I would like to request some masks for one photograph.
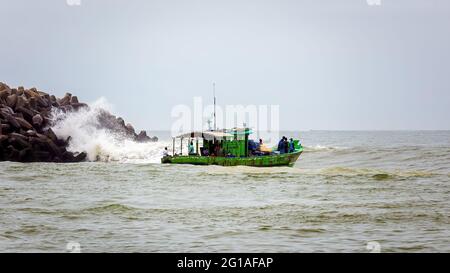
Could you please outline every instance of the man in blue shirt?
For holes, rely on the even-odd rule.
[[[285,141],[286,137],[284,135],[280,141],[279,141],[278,145],[278,149],[277,149],[280,153],[281,154],[285,153]]]
[[[289,153],[290,153],[294,152],[295,148],[294,146],[294,142],[293,138],[290,138],[289,145]]]

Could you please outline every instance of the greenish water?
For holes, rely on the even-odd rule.
[[[160,150],[166,143],[148,144],[150,157],[131,156],[114,162],[88,162],[77,164],[28,164],[0,162],[0,252],[68,252],[67,243],[72,242],[79,243],[82,252],[210,252],[222,251],[237,252],[368,252],[366,247],[369,242],[379,243],[381,252],[450,252],[450,132],[318,132],[291,132],[303,140],[306,150],[294,168],[206,167],[156,164]],[[126,154],[126,149],[122,149],[120,154]]]

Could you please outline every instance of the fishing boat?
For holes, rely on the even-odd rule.
[[[251,166],[258,167],[293,166],[303,151],[303,148],[298,140],[293,140],[293,149],[286,153],[279,151],[275,148],[269,150],[260,148],[254,149],[251,144],[256,143],[248,138],[252,131],[250,128],[236,128],[229,130],[213,130],[201,132],[193,132],[182,134],[173,138],[172,156],[167,154],[161,158],[161,163],[174,164],[209,165],[232,166]],[[183,140],[186,140],[190,143],[195,143],[195,150],[183,155]],[[175,143],[178,138],[181,142],[181,150],[179,154],[175,153]]]
[[[303,151],[302,147],[299,140],[292,140],[293,147],[284,151],[277,148],[270,149],[260,143],[256,143],[248,138],[253,131],[244,124],[244,128],[235,128],[231,129],[217,130],[216,121],[216,106],[215,83],[213,83],[214,111],[213,115],[214,119],[214,130],[210,129],[206,131],[185,133],[173,138],[172,156],[167,153],[161,159],[161,163],[172,164],[212,165],[229,166],[251,166],[258,167],[293,166]],[[192,144],[188,155],[183,155],[183,139],[187,139],[189,143],[196,141],[195,151]],[[175,152],[175,145],[177,138],[181,141],[179,154]],[[199,139],[203,143],[200,145]]]

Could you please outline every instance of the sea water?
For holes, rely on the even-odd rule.
[[[286,136],[301,139],[306,149],[294,167],[263,168],[174,165],[159,164],[159,160],[163,147],[172,145],[167,133],[159,134],[162,139],[156,143],[136,143],[126,140],[120,140],[89,125],[89,112],[83,122],[71,120],[54,128],[60,136],[72,135],[72,149],[85,149],[91,162],[71,164],[0,162],[0,252],[195,252],[367,252],[371,251],[392,252],[450,252],[450,131],[327,131],[283,132]]]

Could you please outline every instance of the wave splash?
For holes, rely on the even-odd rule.
[[[137,142],[121,134],[116,133],[102,127],[98,119],[102,112],[106,111],[110,112],[112,108],[105,98],[101,98],[90,104],[88,108],[83,108],[76,112],[70,112],[66,113],[59,111],[54,111],[53,116],[55,123],[52,127],[52,129],[58,137],[65,139],[70,137],[69,145],[67,149],[72,152],[86,152],[89,161],[97,161],[108,162],[113,161],[127,163],[159,163],[161,151],[168,144],[164,142],[149,142],[143,143]]]

